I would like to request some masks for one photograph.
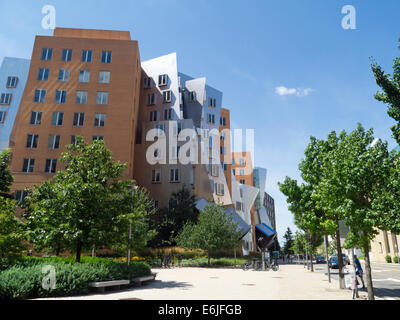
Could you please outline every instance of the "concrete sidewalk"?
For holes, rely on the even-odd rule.
[[[139,288],[133,288],[125,291],[66,298],[61,299],[90,300],[117,300],[124,299],[163,300],[288,300],[351,300],[351,290],[339,290],[337,281],[329,283],[326,276],[317,272],[312,273],[300,265],[283,265],[278,272],[270,271],[266,272],[258,271],[244,271],[240,269],[216,269],[194,268],[153,269],[153,272],[158,272],[157,280]],[[364,294],[360,293],[361,299],[365,299]]]

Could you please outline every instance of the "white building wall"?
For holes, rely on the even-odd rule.
[[[6,112],[4,123],[0,123],[0,152],[9,147],[9,140],[22,97],[25,87],[29,71],[30,64],[30,60],[25,59],[5,57],[3,60],[0,70],[0,95],[3,93],[11,93],[12,97],[11,104],[7,106],[0,105],[0,111]],[[6,88],[8,77],[13,76],[18,78],[17,88]]]

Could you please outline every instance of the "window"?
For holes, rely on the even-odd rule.
[[[61,90],[56,90],[56,94],[55,103],[60,103],[64,104],[66,103],[67,91]]]
[[[66,69],[60,69],[59,72],[58,81],[63,82],[67,82],[69,81],[70,71]]]
[[[180,180],[180,170],[176,168],[174,169],[170,169],[170,182],[179,182]]]
[[[83,113],[74,113],[73,127],[74,126],[83,126],[84,124],[84,120],[85,114]]]
[[[31,117],[30,124],[33,125],[40,125],[41,123],[42,116],[42,112],[33,112],[31,113]]]
[[[102,136],[93,136],[92,141],[92,142],[97,141],[103,141],[104,139],[104,137]]]
[[[12,94],[8,93],[2,93],[0,97],[0,105],[10,105],[11,103],[12,98]]]
[[[35,134],[28,134],[27,139],[26,148],[31,149],[37,149],[38,143],[38,141],[39,135]]]
[[[220,125],[222,126],[226,126],[226,118],[225,117],[221,117],[220,120]]]
[[[100,71],[99,74],[99,83],[106,84],[110,83],[110,72],[108,71]]]
[[[160,183],[161,181],[161,170],[159,169],[154,169],[156,170],[152,170],[152,183]]]
[[[243,190],[241,187],[239,191],[240,191],[240,197],[243,198]]]
[[[224,171],[227,171],[227,167],[228,168],[226,163],[222,162],[221,163],[221,164],[223,168]]]
[[[168,84],[168,75],[164,74],[165,75],[160,75],[159,78],[158,85],[161,86],[167,86]]]
[[[12,76],[8,77],[8,78],[6,87],[9,88],[16,88],[18,81],[18,77]]]
[[[240,165],[245,165],[245,159],[241,158],[240,157],[239,164]]]
[[[110,64],[112,61],[112,52],[110,51],[103,51],[102,54],[101,62],[103,63]]]
[[[97,92],[97,99],[96,101],[98,105],[107,105],[108,103],[108,92]]]
[[[87,91],[77,91],[76,94],[76,104],[85,104],[87,103],[87,99],[88,93]]]
[[[158,124],[160,125],[156,125],[155,128],[157,131],[156,136],[162,136],[165,132],[165,128],[163,124]]]
[[[236,209],[239,211],[244,211],[243,208],[243,203],[241,202],[236,202]]]
[[[245,175],[245,170],[244,169],[240,169],[240,175],[243,176]]]
[[[192,91],[194,92],[190,92],[189,95],[189,102],[194,102],[196,99],[196,92]]]
[[[50,61],[52,59],[53,49],[45,48],[43,50],[42,48],[42,53],[41,60],[46,61]]]
[[[244,185],[245,184],[245,180],[244,179],[240,179],[240,184]]]
[[[212,176],[217,177],[219,177],[219,165],[211,165],[211,172]]]
[[[46,90],[37,89],[35,92],[34,101],[35,102],[39,103],[43,103],[45,102],[46,94]]]
[[[64,113],[62,112],[54,112],[52,116],[52,125],[55,126],[62,126],[63,124],[63,119]]]
[[[68,62],[72,60],[72,56],[73,50],[71,49],[64,49],[62,52],[62,61]]]
[[[164,91],[163,94],[163,102],[165,103],[169,103],[171,102],[172,92],[173,91],[168,90],[170,91]]]
[[[235,177],[236,175],[236,169],[232,169],[232,172]]]
[[[82,50],[82,57],[81,61],[84,62],[88,63],[92,62],[92,51],[90,50]]]
[[[159,119],[159,111],[154,111],[150,112],[150,121],[152,122],[154,121],[158,121]]]
[[[32,173],[34,171],[35,159],[24,159],[23,161],[23,165],[22,172],[27,173]]]
[[[90,71],[88,70],[80,70],[78,82],[81,83],[89,83],[90,79]]]
[[[104,127],[105,125],[106,118],[106,114],[95,114],[94,122],[94,126],[97,127]]]
[[[57,161],[57,159],[46,159],[45,169],[45,173],[56,173]]]
[[[159,207],[159,201],[155,200],[154,199],[153,204],[154,209],[158,209]]]
[[[217,103],[215,98],[210,98],[209,101],[209,107],[215,108]]]
[[[4,123],[6,114],[6,112],[2,111],[0,111],[0,124]]]
[[[217,183],[215,186],[216,190],[216,194],[222,196],[224,195],[224,184]]]
[[[71,136],[71,145],[76,145],[77,143],[77,141],[76,136]]]
[[[26,198],[28,194],[27,191],[23,191],[19,190],[20,191],[16,191],[15,196],[15,200],[17,201],[18,205],[22,205],[24,203],[24,199]]]
[[[221,156],[222,155],[226,155],[227,152],[225,151],[227,150],[225,146],[221,146],[220,149]]]
[[[211,114],[207,114],[207,120],[208,124],[215,124],[215,115]]]
[[[143,83],[144,89],[148,89],[152,88],[153,84],[153,81],[151,77],[146,77],[143,79]]]
[[[165,109],[164,112],[164,120],[172,120],[173,118],[173,109]]]
[[[150,93],[152,94],[148,94],[147,97],[147,105],[155,105],[157,102],[157,97],[156,93]]]
[[[54,150],[59,149],[60,143],[60,136],[58,135],[50,135],[48,145],[49,149]]]

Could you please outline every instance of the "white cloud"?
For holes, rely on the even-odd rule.
[[[289,88],[282,86],[280,86],[275,88],[275,93],[281,96],[292,95],[297,95],[298,97],[302,97],[307,96],[314,90],[310,88],[303,89],[299,88]]]

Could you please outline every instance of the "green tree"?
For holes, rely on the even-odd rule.
[[[292,246],[294,241],[293,234],[290,228],[289,227],[283,237],[285,240],[283,247],[283,253],[286,254],[293,254]]]
[[[13,255],[19,254],[25,249],[25,245],[23,243],[26,239],[26,233],[24,227],[22,223],[15,215],[14,209],[15,207],[15,202],[11,200],[0,197],[0,260],[6,259]]]
[[[10,163],[11,154],[10,150],[6,150],[0,153],[0,196],[8,198],[11,198],[8,194],[10,191],[11,184],[13,183],[13,178],[9,169]]]
[[[222,206],[213,204],[206,207],[199,215],[197,224],[187,223],[177,237],[176,241],[178,245],[188,249],[201,249],[207,251],[208,257],[208,263],[210,266],[210,259],[213,251],[220,250],[232,250],[239,246],[242,233],[232,219],[232,217],[226,215]]]
[[[400,146],[400,57],[396,57],[394,61],[393,70],[393,75],[387,74],[377,62],[373,60],[371,67],[375,77],[377,85],[382,89],[382,92],[377,92],[374,97],[378,100],[388,105],[388,115],[392,118],[397,122],[392,128],[393,136],[396,141]]]
[[[157,230],[157,236],[150,243],[151,246],[156,248],[173,246],[177,244],[175,240],[176,237],[187,223],[194,223],[197,221],[198,215],[196,208],[196,203],[194,195],[183,185],[180,190],[172,194],[169,203],[169,208],[162,209],[152,215],[151,220],[151,224],[154,229]]]
[[[90,250],[94,247],[113,244],[115,238],[118,237],[121,214],[126,213],[126,203],[121,200],[121,194],[134,188],[134,181],[128,181],[122,180],[126,165],[112,159],[111,153],[105,146],[104,141],[94,141],[93,144],[88,144],[83,141],[82,137],[78,137],[76,145],[67,146],[68,151],[62,154],[60,160],[65,163],[65,170],[57,172],[53,179],[45,182],[33,190],[28,190],[28,196],[26,200],[27,211],[24,215],[32,242],[42,247],[57,244],[76,252],[76,261],[80,262],[82,250]]]
[[[119,215],[117,219],[118,223],[114,226],[116,236],[110,239],[111,248],[117,251],[128,251],[128,255],[130,258],[130,250],[139,250],[144,248],[148,245],[149,241],[153,239],[156,234],[156,231],[150,227],[149,218],[155,211],[153,202],[149,197],[148,192],[146,189],[139,187],[125,190],[125,192],[120,195],[122,203],[122,214]]]
[[[329,169],[323,177],[318,193],[322,203],[327,207],[335,210],[343,219],[345,223],[351,229],[344,245],[348,248],[353,247],[362,248],[365,256],[368,296],[370,300],[374,299],[369,253],[369,243],[377,235],[377,229],[382,227],[382,217],[384,213],[379,206],[381,201],[390,170],[390,162],[386,143],[378,142],[371,148],[371,144],[374,140],[372,128],[366,132],[360,123],[357,128],[349,134],[344,131],[340,133],[338,146],[328,154],[331,160]]]

